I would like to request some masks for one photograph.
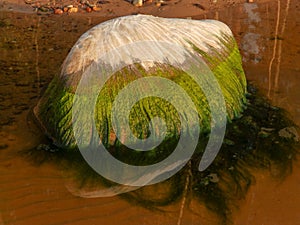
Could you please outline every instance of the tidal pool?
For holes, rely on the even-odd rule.
[[[0,90],[0,224],[125,224],[156,224],[211,225],[229,223],[238,225],[251,224],[299,224],[300,194],[300,167],[292,144],[282,142],[280,154],[272,160],[265,155],[253,154],[254,158],[243,155],[235,156],[239,158],[246,157],[248,165],[240,162],[237,167],[239,168],[238,179],[221,192],[213,186],[226,179],[228,169],[224,172],[207,171],[205,175],[193,171],[193,161],[174,178],[160,184],[143,188],[127,194],[104,198],[96,198],[98,187],[105,188],[109,183],[99,181],[97,175],[90,172],[80,160],[77,155],[67,156],[60,152],[48,152],[35,147],[48,141],[35,124],[30,112],[37,102],[44,88],[60,70],[61,65],[69,50],[82,33],[98,23],[110,19],[91,16],[81,17],[74,15],[60,17],[0,11],[0,63],[1,67]],[[261,113],[257,117],[261,123],[256,134],[267,138],[273,132],[263,125],[269,124],[267,119],[275,115],[272,121],[279,131],[285,128],[300,125],[300,78],[300,21],[299,14],[300,4],[296,1],[269,1],[259,4],[241,4],[229,9],[195,17],[193,19],[213,18],[223,21],[231,28],[238,42],[243,59],[243,64],[248,81],[256,87],[249,90],[253,93],[260,92],[259,96],[263,95],[269,98],[272,106],[265,104],[265,100],[256,99]],[[248,148],[254,143],[249,129],[245,129],[236,139],[244,138]],[[296,124],[286,120],[282,128],[281,114],[276,107],[284,108],[288,117]],[[260,139],[261,149],[276,149],[276,143],[269,142],[265,147]],[[239,142],[235,140],[227,140],[227,149],[235,148]],[[269,111],[273,115],[264,117]],[[222,159],[229,160],[224,153]],[[248,118],[254,116],[249,112]],[[232,168],[226,164],[230,172]],[[280,164],[280,157],[284,158]]]

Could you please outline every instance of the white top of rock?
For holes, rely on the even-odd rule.
[[[81,36],[71,50],[64,63],[61,75],[64,76],[85,70],[92,62],[97,62],[101,60],[113,67],[121,61],[130,64],[133,58],[140,59],[142,65],[147,69],[151,64],[151,60],[147,60],[147,55],[160,61],[167,57],[170,62],[173,59],[177,61],[184,61],[184,53],[177,50],[181,48],[173,48],[172,45],[176,46],[180,46],[190,52],[194,52],[190,44],[192,43],[204,52],[209,52],[209,46],[219,49],[224,48],[219,39],[222,34],[232,36],[231,30],[222,22],[214,20],[198,20],[156,17],[148,15],[131,15],[110,20],[99,24],[89,30]]]

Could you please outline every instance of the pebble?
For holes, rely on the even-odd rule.
[[[299,135],[295,127],[288,127],[281,129],[278,133],[280,137],[288,139],[292,139],[297,142],[299,141]]]
[[[224,144],[232,146],[235,145],[235,142],[231,140],[227,139],[224,139],[223,142]]]
[[[69,8],[68,13],[77,13],[78,12],[78,8],[74,7],[73,8]]]
[[[141,7],[143,4],[143,0],[133,0],[132,3],[134,6]]]
[[[162,0],[157,0],[155,4],[157,7],[161,7],[159,6],[163,5],[161,4],[165,2]]]
[[[259,133],[258,134],[259,136],[265,138],[271,135],[271,133],[276,129],[272,128],[261,127],[261,129]]]
[[[87,11],[88,13],[92,12],[92,9],[89,7],[87,7],[86,9],[86,13]]]
[[[47,12],[51,11],[51,9],[47,7],[43,6],[42,6],[37,9],[42,12]]]
[[[55,146],[50,146],[46,144],[42,144],[38,145],[36,149],[39,151],[45,151],[50,152],[52,153],[60,151],[58,150],[60,149],[53,147]]]
[[[265,138],[270,136],[270,133],[262,130],[258,133],[259,138],[260,137]]]
[[[63,14],[64,11],[62,9],[58,8],[57,8],[55,9],[54,10],[54,14],[59,14],[57,15]]]
[[[272,128],[261,127],[261,131],[270,132],[271,132],[275,130],[276,129]]]
[[[207,176],[210,178],[210,182],[214,183],[218,183],[220,179],[219,178],[217,174],[216,173],[212,173]]]
[[[94,11],[99,11],[103,8],[97,6],[93,6],[92,9]]]
[[[39,151],[49,151],[50,150],[50,146],[45,144],[42,144],[38,145],[36,149]]]

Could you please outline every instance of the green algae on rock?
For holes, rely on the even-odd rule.
[[[122,89],[132,82],[140,78],[151,77],[165,78],[177,84],[187,93],[194,103],[199,119],[192,125],[201,127],[201,135],[207,135],[211,129],[211,112],[206,93],[184,69],[172,65],[172,57],[165,57],[172,52],[172,48],[159,48],[163,45],[155,43],[168,43],[168,45],[180,46],[194,57],[204,61],[212,72],[220,87],[226,106],[227,118],[228,122],[239,116],[244,107],[246,90],[246,81],[242,66],[241,59],[236,42],[229,28],[223,23],[213,20],[205,20],[169,19],[143,15],[136,15],[117,18],[100,24],[83,34],[71,50],[63,65],[61,74],[55,77],[49,85],[34,111],[36,116],[47,134],[54,142],[58,146],[65,149],[76,149],[77,144],[73,132],[72,111],[76,90],[80,82],[85,79],[91,67],[93,72],[100,72],[106,69],[113,70],[116,64],[121,63],[125,65],[122,69],[114,73],[106,82],[101,90],[93,90],[99,87],[95,85],[86,90],[86,102],[93,91],[99,92],[93,114],[98,133],[104,146],[111,149],[112,154],[119,154],[126,151],[122,144],[124,140],[120,140],[116,137],[111,120],[111,111],[115,100]],[[172,105],[161,98],[152,96],[142,99],[134,105],[128,116],[131,130],[134,136],[140,139],[146,139],[150,134],[149,122],[156,117],[162,118],[166,125],[165,138],[161,148],[154,149],[148,152],[146,156],[155,155],[151,163],[166,157],[169,153],[170,146],[177,142],[179,137],[182,133],[181,129],[180,116]],[[110,60],[109,64],[102,65],[99,61],[103,55],[123,46],[145,42],[144,47],[137,52],[135,56],[142,56],[150,52],[157,62],[133,59],[129,48],[127,55],[123,52]],[[174,56],[177,65],[185,63],[185,55],[180,53]],[[83,138],[89,141],[94,134],[89,134],[92,136]],[[124,133],[121,138],[126,139],[128,134]],[[145,157],[144,152],[138,152],[140,156]],[[131,164],[136,161],[128,159]],[[193,111],[192,107],[186,111]],[[148,88],[153,88],[150,83]],[[154,127],[153,131],[159,129]],[[121,131],[123,127],[118,127]]]

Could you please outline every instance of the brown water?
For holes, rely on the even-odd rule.
[[[168,225],[178,224],[213,225],[219,223],[219,217],[206,209],[202,203],[191,198],[189,206],[182,209],[181,200],[164,207],[164,212],[154,211],[138,205],[121,196],[106,198],[82,198],[72,195],[67,188],[70,182],[69,173],[50,159],[44,159],[45,154],[35,154],[35,161],[29,155],[31,149],[43,141],[43,136],[28,117],[28,113],[37,102],[43,88],[60,69],[61,65],[69,50],[81,34],[94,25],[109,18],[66,16],[41,16],[11,12],[0,12],[0,63],[1,67],[0,88],[0,224],[27,224],[95,224]],[[218,19],[228,24],[233,31],[238,42],[243,56],[245,71],[248,79],[254,82],[265,95],[269,96],[273,104],[285,108],[296,123],[300,125],[300,74],[300,4],[297,0],[287,1],[272,1],[261,4],[244,4],[233,7],[228,10],[197,17]],[[292,173],[281,182],[272,178],[267,171],[254,171],[256,182],[250,189],[245,199],[240,200],[238,209],[233,209],[233,223],[237,225],[273,225],[300,224],[300,165],[297,161],[294,165]],[[159,187],[148,191],[163,195]]]

